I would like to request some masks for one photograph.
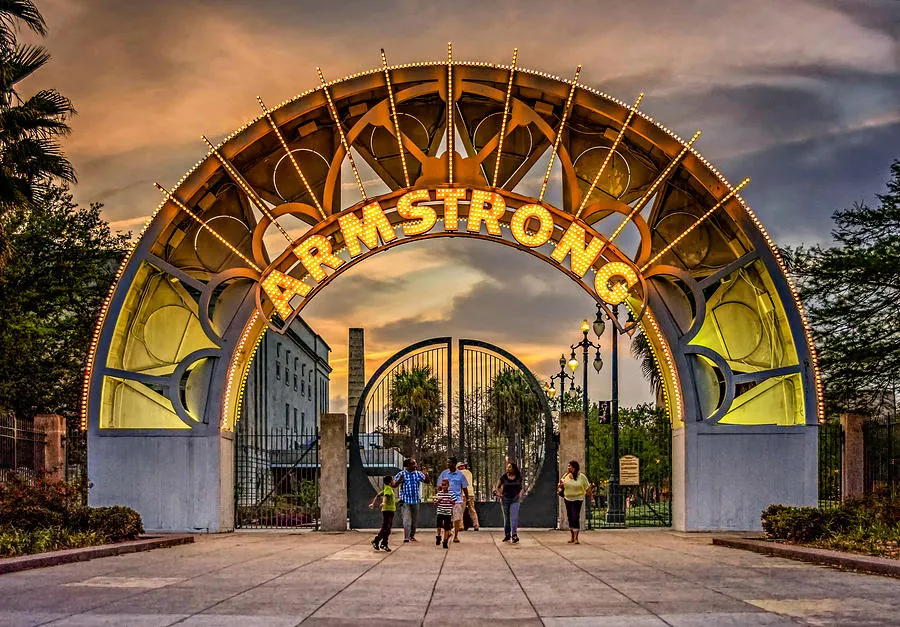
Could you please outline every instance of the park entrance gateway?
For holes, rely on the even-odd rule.
[[[816,433],[821,404],[815,354],[802,310],[772,241],[737,191],[721,175],[693,149],[699,133],[686,142],[638,111],[641,96],[630,106],[577,82],[543,74],[508,65],[455,61],[449,47],[447,61],[390,66],[383,54],[381,67],[330,83],[319,71],[320,86],[270,110],[261,100],[262,115],[217,146],[171,190],[160,187],[165,197],[123,264],[97,327],[85,380],[83,421],[88,431],[92,505],[123,503],[139,509],[149,529],[224,530],[233,528],[233,435],[246,376],[258,342],[267,330],[278,332],[346,270],[398,245],[437,238],[466,236],[511,247],[545,261],[584,289],[602,308],[627,307],[635,319],[619,329],[640,325],[651,345],[663,382],[664,403],[672,422],[673,525],[681,530],[758,528],[760,510],[771,502],[813,504],[816,499]]]

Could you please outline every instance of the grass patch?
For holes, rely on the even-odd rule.
[[[0,557],[14,557],[57,550],[88,547],[108,543],[109,539],[105,535],[95,531],[72,531],[62,528],[48,528],[27,530],[11,528],[2,528],[0,532]]]

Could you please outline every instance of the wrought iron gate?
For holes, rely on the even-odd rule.
[[[842,501],[842,463],[843,441],[842,425],[835,419],[831,419],[819,425],[818,458],[818,504],[820,508],[827,509],[839,506]]]
[[[643,412],[640,407],[631,420],[620,409],[619,456],[633,455],[639,459],[639,485],[621,486],[625,505],[625,527],[641,527],[672,526],[671,502],[672,488],[671,445],[672,441],[671,422],[663,410],[648,409]],[[589,479],[595,484],[596,506],[587,508],[587,528],[621,527],[621,524],[613,525],[607,524],[608,482],[612,460],[612,434],[608,411],[602,411],[602,402],[591,411],[587,432],[586,466]]]
[[[279,429],[256,433],[250,432],[244,421],[239,421],[235,436],[235,528],[267,528],[306,527],[319,529],[319,442],[318,429],[314,427],[307,431]]]
[[[368,508],[383,475],[397,473],[406,457],[414,456],[434,481],[449,454],[468,461],[473,475],[472,491],[482,526],[502,526],[502,512],[491,491],[505,468],[507,456],[517,459],[525,477],[527,491],[519,519],[522,526],[556,526],[556,443],[549,406],[537,379],[516,357],[498,346],[474,340],[459,340],[457,351],[458,371],[456,399],[453,395],[453,355],[451,337],[439,337],[415,343],[394,354],[372,375],[362,393],[351,426],[348,479],[350,524],[353,529],[379,526],[381,514]],[[419,514],[419,527],[434,525],[434,508],[424,507]],[[425,502],[433,493],[433,485],[423,487]]]

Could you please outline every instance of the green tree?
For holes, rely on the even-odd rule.
[[[19,84],[45,65],[50,59],[50,55],[44,47],[18,43],[16,39],[17,30],[21,24],[40,36],[46,35],[46,26],[42,16],[31,0],[0,0],[0,270],[10,255],[10,224],[18,219],[15,213],[23,210],[42,197],[47,186],[54,181],[74,182],[76,178],[72,165],[62,153],[58,139],[71,131],[66,121],[76,112],[72,103],[54,89],[42,89],[26,98],[19,92]]]
[[[836,245],[829,247],[817,246],[787,251],[791,269],[798,282],[813,330],[822,370],[829,409],[876,413],[889,401],[892,388],[900,378],[900,233],[900,160],[893,162],[886,193],[877,195],[877,205],[873,207],[860,203],[832,214],[835,226],[832,232]]]
[[[401,370],[392,376],[390,392],[390,404],[387,414],[387,420],[405,433],[407,441],[403,455],[408,456],[413,455],[419,457],[428,433],[438,425],[441,412],[441,398],[439,382],[428,365],[407,370]]]
[[[634,358],[639,361],[642,374],[649,384],[655,396],[659,398],[662,388],[662,382],[649,341],[643,331],[639,331],[632,339],[631,344],[631,353]]]
[[[507,457],[516,461],[521,469],[524,456],[524,440],[539,422],[542,416],[542,404],[523,373],[517,369],[505,368],[494,377],[488,389],[488,426],[495,434],[506,438]]]
[[[50,187],[25,211],[16,212],[16,221],[10,222],[10,259],[0,276],[0,404],[23,418],[50,411],[73,418],[77,415],[85,363],[96,319],[128,244],[128,235],[112,233],[100,213],[101,204],[93,204],[87,208],[77,206],[66,188]]]

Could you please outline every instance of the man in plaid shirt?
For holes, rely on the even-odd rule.
[[[416,542],[415,536],[419,506],[421,502],[421,483],[429,481],[427,475],[417,470],[417,461],[413,458],[407,458],[404,463],[404,468],[394,476],[394,481],[400,486],[399,490],[400,500],[402,501],[401,512],[405,538],[403,542]]]

